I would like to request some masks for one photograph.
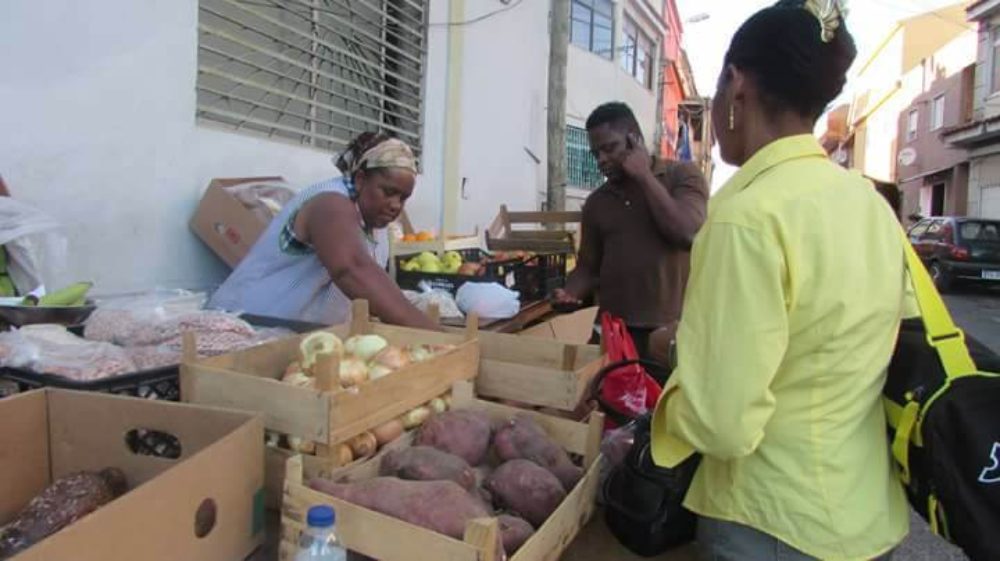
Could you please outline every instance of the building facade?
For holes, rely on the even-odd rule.
[[[842,141],[842,147],[850,146],[850,153],[839,157],[872,179],[884,182],[897,182],[897,158],[901,148],[897,134],[899,127],[899,117],[923,91],[927,84],[923,69],[928,61],[948,46],[957,43],[956,51],[960,51],[962,43],[974,45],[972,26],[966,22],[963,3],[957,3],[951,6],[902,20],[895,24],[879,46],[868,59],[862,62],[858,76],[854,82],[854,92],[847,120],[847,138]],[[968,64],[968,59],[956,64],[950,58],[935,65],[934,71],[949,76],[959,72]]]
[[[376,0],[332,6],[301,1],[176,0],[168,2],[107,1],[85,5],[68,0],[5,2],[0,31],[8,48],[0,50],[0,64],[6,70],[0,100],[9,109],[0,115],[0,170],[15,197],[52,212],[66,227],[70,244],[66,281],[91,278],[104,293],[140,290],[154,286],[210,288],[224,278],[227,269],[188,231],[187,223],[211,178],[283,175],[292,185],[303,186],[337,174],[330,158],[353,136],[363,130],[390,130],[420,150],[420,176],[407,210],[415,227],[454,233],[470,232],[491,222],[503,202],[513,210],[537,209],[546,198],[546,128],[550,3],[542,0]],[[660,118],[655,83],[666,32],[660,0],[574,0],[567,77],[567,119],[574,144],[567,152],[571,161],[585,144],[579,135],[588,114],[600,103],[617,99],[631,104],[651,144]],[[598,179],[581,166],[576,199],[581,202]]]
[[[917,70],[922,78],[922,92],[899,114],[897,132],[896,181],[903,194],[902,216],[914,215],[926,216],[965,215],[968,210],[969,165],[967,151],[943,140],[945,131],[970,121],[972,117],[971,103],[974,77],[974,44],[963,39],[950,44],[956,52],[951,52],[947,47],[925,60]],[[969,65],[958,72],[948,74],[948,64],[942,63],[950,56],[955,57],[954,64],[970,61]]]
[[[978,28],[978,44],[971,103],[973,107],[971,120],[945,130],[944,139],[954,147],[967,151],[969,163],[969,177],[967,211],[970,216],[990,218],[1000,218],[1000,0],[980,0],[971,4],[967,10],[968,17]]]

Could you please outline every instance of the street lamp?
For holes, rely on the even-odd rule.
[[[693,24],[702,22],[707,20],[711,18],[711,14],[703,12],[694,15],[686,19],[684,23]]]

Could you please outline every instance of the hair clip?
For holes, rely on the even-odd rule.
[[[828,43],[834,39],[842,18],[846,18],[848,13],[844,0],[805,0],[803,8],[811,13],[816,17],[820,24],[821,30],[821,38],[823,42]]]

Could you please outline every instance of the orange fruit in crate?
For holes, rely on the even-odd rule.
[[[418,241],[417,239],[417,235],[415,234],[409,233],[411,234],[405,234],[402,238],[404,242],[414,242]]]
[[[431,233],[426,231],[420,231],[416,236],[416,241],[424,242],[427,241],[433,241],[435,236]]]

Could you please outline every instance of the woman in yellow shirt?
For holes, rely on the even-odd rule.
[[[724,160],[741,168],[710,203],[708,218],[693,247],[691,276],[678,337],[678,366],[654,416],[653,455],[658,464],[673,466],[695,450],[704,455],[684,504],[699,516],[698,542],[706,561],[825,560],[868,560],[888,557],[909,531],[906,499],[891,467],[880,395],[903,309],[905,274],[902,236],[892,211],[868,181],[833,164],[811,133],[816,120],[841,91],[856,51],[837,0],[785,0],[750,17],[732,39],[713,105],[713,117]]]

